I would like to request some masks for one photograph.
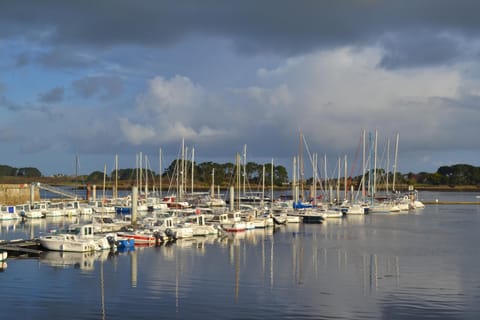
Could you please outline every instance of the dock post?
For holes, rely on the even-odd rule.
[[[30,207],[32,208],[34,203],[35,195],[35,185],[36,184],[32,183],[30,185]]]
[[[230,211],[233,211],[234,209],[234,188],[232,185],[230,188]]]
[[[131,213],[132,215],[131,220],[132,226],[136,226],[137,220],[137,213],[138,195],[138,188],[137,186],[133,186],[132,189],[132,194]]]

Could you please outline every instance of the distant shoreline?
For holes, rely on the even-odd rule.
[[[448,192],[480,192],[480,187],[476,186],[418,186],[414,188],[418,191],[429,191]]]
[[[103,181],[91,182],[86,182],[76,181],[72,178],[60,177],[42,177],[34,178],[30,177],[26,178],[22,177],[14,177],[0,176],[0,184],[29,184],[39,182],[59,186],[70,186],[82,189],[89,185],[96,185],[98,188],[103,186]],[[438,186],[428,185],[414,185],[414,189],[418,191],[454,192],[480,192],[480,185],[468,185],[456,186],[442,185]],[[133,186],[132,181],[118,181],[118,190],[128,190]],[[210,186],[203,184],[199,184],[195,183],[194,189],[199,190],[209,190]],[[403,185],[398,185],[396,189],[401,192],[406,192],[410,186],[401,184]],[[281,190],[290,190],[291,186],[274,186],[274,190],[278,191]],[[263,187],[260,185],[250,185],[249,188],[253,190],[259,190]],[[107,181],[106,189],[111,189],[113,185],[112,181]],[[377,190],[382,190],[382,185],[377,185]],[[271,188],[268,184],[265,188],[266,192]],[[230,186],[220,186],[221,189],[226,189]],[[164,188],[169,184],[165,181]],[[341,186],[340,190],[343,190],[343,186]]]

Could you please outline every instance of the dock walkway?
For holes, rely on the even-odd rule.
[[[41,247],[37,239],[33,239],[31,240],[22,240],[0,241],[0,251],[7,251],[9,256],[14,256],[12,257],[23,255],[34,256],[38,256],[45,250],[41,250]]]

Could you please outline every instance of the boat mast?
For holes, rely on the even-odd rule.
[[[107,167],[105,163],[104,165],[104,169],[103,186],[103,203],[105,203],[106,199],[105,189],[106,181],[106,173]]]
[[[162,172],[163,174],[162,165],[162,150],[163,149],[159,148],[159,193],[160,199],[162,196]]]
[[[336,200],[337,204],[339,203],[340,199],[340,179],[341,163],[341,159],[339,156],[338,161],[338,166],[337,173],[338,171],[337,178],[337,193]]]
[[[240,166],[240,155],[237,151],[236,158],[236,167],[237,183],[237,200],[236,209],[239,210],[240,206],[240,196],[239,192],[240,188],[240,171],[241,173]]]
[[[327,194],[327,190],[329,190],[328,185],[327,167],[327,157],[325,153],[324,158],[324,174],[325,186],[324,191],[325,189],[325,194]],[[328,197],[329,198],[328,201],[331,202],[331,194],[329,194]]]
[[[245,143],[244,147],[243,156],[243,194],[245,197],[246,193],[246,168],[247,164],[246,159],[246,154],[247,146]]]
[[[211,191],[211,197],[214,198],[215,198],[215,194],[214,181],[214,170],[215,172],[214,168],[212,168],[212,172],[211,174],[212,178]]]
[[[375,130],[375,134],[374,149],[374,162],[373,181],[373,187],[372,198],[374,198],[376,193],[376,180],[377,162],[377,152],[378,134],[378,130]]]
[[[344,160],[344,200],[347,200],[347,168],[347,155],[345,155]]]
[[[78,154],[76,154],[75,159],[75,200],[77,200],[77,190],[78,174],[78,167],[79,165]],[[32,201],[30,205],[33,205],[33,203]]]
[[[298,200],[298,195],[297,181],[296,175],[297,171],[296,157],[293,157],[293,165],[292,175],[293,173],[292,182],[292,198],[294,202],[294,204],[297,204]]]
[[[263,163],[262,168],[262,193],[261,201],[260,203],[262,208],[264,206],[264,202],[265,186],[265,166]]]
[[[192,155],[191,172],[192,170],[191,175],[191,192],[193,196],[194,188],[194,147],[192,147]]]
[[[179,198],[179,201],[183,201],[183,195],[184,177],[184,161],[185,151],[184,140],[182,137],[181,154],[181,158],[179,170],[180,178]]]
[[[139,192],[141,196],[142,190],[142,183],[143,173],[142,168],[143,158],[143,154],[144,153],[140,152],[139,157]]]
[[[314,206],[317,206],[317,195],[316,197],[317,191],[317,155],[315,152],[313,155],[313,159],[312,163],[313,167],[313,176],[312,201]]]
[[[270,202],[271,200],[271,205],[273,204],[274,196],[274,164],[274,160],[272,157],[271,164],[271,195]]]
[[[390,163],[390,140],[391,139],[387,138],[387,155],[386,172],[386,193],[388,196],[389,190],[389,173],[390,167],[389,169]]]
[[[299,153],[299,160],[298,158],[299,164],[298,163],[299,168],[299,172],[300,188],[300,196],[303,202],[304,200],[304,177],[303,158],[303,136],[301,132],[300,133]]]
[[[366,133],[364,128],[363,133],[363,150],[362,169],[362,192],[363,202],[365,202],[365,173],[366,165],[365,161],[366,155]]]
[[[135,182],[138,189],[139,185],[139,155],[140,154],[136,153],[136,162],[135,166],[136,180]]]
[[[183,182],[184,182],[182,187],[185,195],[186,194],[188,189],[187,187],[188,181],[188,146],[185,146],[185,150],[183,164],[182,168],[183,172]]]
[[[115,154],[115,191],[114,198],[117,199],[118,197],[118,154]]]
[[[148,197],[148,157],[149,156],[145,155],[145,201]]]
[[[397,165],[398,147],[399,138],[399,134],[397,132],[396,139],[395,147],[394,162],[393,180],[392,185],[392,191],[395,192],[395,183],[396,177]]]

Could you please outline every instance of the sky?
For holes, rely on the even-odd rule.
[[[357,175],[361,167],[363,144],[362,133],[366,131],[367,159],[373,158],[373,143],[377,137],[377,167],[404,173],[434,172],[441,166],[463,163],[480,166],[479,112],[480,92],[480,1],[421,0],[411,1],[349,0],[323,1],[289,0],[238,1],[222,0],[185,1],[139,0],[70,1],[58,0],[2,0],[0,7],[0,164],[16,167],[36,167],[45,175],[62,174],[88,174],[94,171],[114,170],[116,154],[119,168],[135,168],[138,153],[147,157],[148,165],[153,171],[159,171],[161,150],[163,168],[179,156],[183,139],[189,155],[193,149],[195,162],[234,163],[236,153],[243,154],[246,145],[246,161],[283,165],[291,172],[294,158],[301,153],[304,162],[315,153],[331,175],[347,161],[348,171]]]

